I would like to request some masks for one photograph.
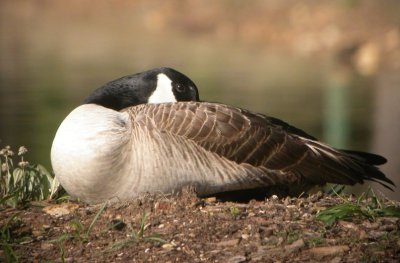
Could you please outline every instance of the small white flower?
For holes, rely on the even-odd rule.
[[[20,146],[18,151],[18,155],[20,156],[23,155],[28,152],[27,148],[24,146]]]

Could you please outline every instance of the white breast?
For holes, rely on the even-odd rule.
[[[83,199],[93,199],[98,191],[105,191],[112,196],[112,191],[117,191],[118,183],[110,179],[111,174],[120,170],[123,166],[123,156],[119,153],[129,144],[130,136],[126,136],[130,128],[129,117],[127,113],[122,113],[92,104],[87,104],[78,107],[71,112],[64,120],[58,129],[51,150],[51,162],[56,176],[64,188],[72,195],[78,196]],[[103,183],[107,180],[107,184]]]

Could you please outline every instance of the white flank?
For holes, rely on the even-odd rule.
[[[157,86],[155,90],[148,100],[148,103],[161,103],[172,102],[176,102],[176,99],[173,93],[172,88],[172,81],[166,75],[161,73],[157,77],[158,81],[157,82]]]

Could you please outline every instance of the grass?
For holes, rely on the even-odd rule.
[[[61,240],[72,239],[78,240],[81,242],[88,242],[90,235],[91,232],[95,224],[98,220],[100,216],[103,212],[104,211],[107,204],[107,202],[105,202],[100,208],[94,217],[90,224],[88,228],[86,229],[79,219],[72,219],[69,223],[70,226],[72,230],[73,230],[71,234],[66,234],[66,238],[64,238]],[[58,241],[60,240],[59,238]]]
[[[333,193],[338,196],[343,200],[343,203],[336,205],[319,212],[316,216],[316,219],[323,222],[328,225],[331,225],[335,222],[339,220],[349,220],[355,218],[365,218],[373,221],[376,217],[388,216],[389,217],[400,217],[400,208],[393,206],[385,206],[382,201],[377,196],[374,191],[370,188],[365,192],[361,194],[355,203],[348,201],[344,198],[332,188]]]
[[[13,243],[13,238],[11,232],[11,223],[17,218],[20,213],[17,213],[7,219],[7,221],[1,226],[0,231],[0,237],[1,247],[4,253],[6,263],[7,262],[17,262],[19,261],[17,256],[14,252],[11,244]]]
[[[62,235],[55,240],[51,241],[58,244],[60,255],[60,260],[61,262],[65,262],[66,255],[65,242],[68,240],[77,240],[82,243],[87,243],[89,240],[90,234],[96,222],[98,221],[99,217],[103,212],[107,204],[107,202],[105,202],[100,208],[99,210],[94,217],[89,226],[86,230],[85,227],[81,222],[80,220],[76,219],[70,220],[69,224],[73,230],[72,233],[67,233]]]
[[[231,205],[233,206],[229,206],[228,210],[232,217],[237,218],[235,217],[239,216],[241,211],[240,210],[237,206]]]
[[[314,237],[306,239],[305,238],[305,243],[309,248],[314,247],[321,245],[323,245],[327,242],[326,241],[323,237]]]
[[[147,242],[149,241],[154,242],[158,242],[162,244],[167,243],[164,239],[160,238],[158,234],[155,234],[145,235],[145,231],[147,228],[146,222],[148,215],[144,213],[139,224],[139,228],[136,230],[133,228],[131,224],[128,224],[129,230],[130,228],[130,232],[127,236],[129,238],[122,241],[114,243],[111,247],[110,250],[117,250],[138,242]]]
[[[58,247],[59,245],[60,257],[60,261],[63,263],[65,262],[66,253],[65,250],[65,241],[69,239],[71,237],[67,234],[65,234],[61,236],[57,239]]]
[[[20,205],[24,205],[31,201],[38,201],[53,198],[59,193],[60,186],[55,178],[46,168],[39,164],[31,164],[24,159],[24,157],[28,150],[23,145],[19,148],[16,159],[14,151],[8,146],[7,146],[0,150],[0,206],[8,206],[15,207]]]
[[[298,240],[301,236],[301,235],[300,231],[296,230],[291,230],[287,232],[286,241],[288,244],[292,244],[294,241]]]

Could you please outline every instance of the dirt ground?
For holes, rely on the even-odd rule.
[[[1,231],[3,244],[0,253],[0,262],[12,261],[12,253],[22,262],[236,262],[306,262],[314,261],[337,262],[398,262],[400,258],[400,219],[393,217],[378,217],[370,220],[357,216],[347,221],[340,220],[329,226],[315,219],[316,212],[333,205],[345,202],[353,203],[357,201],[352,197],[329,196],[321,193],[302,198],[288,198],[280,199],[274,196],[263,201],[252,200],[246,203],[222,202],[213,197],[204,199],[199,198],[189,190],[178,195],[172,196],[145,196],[129,203],[91,206],[73,202],[59,204],[35,203],[24,209],[3,209],[0,214]],[[399,206],[399,202],[387,201],[392,205]]]

